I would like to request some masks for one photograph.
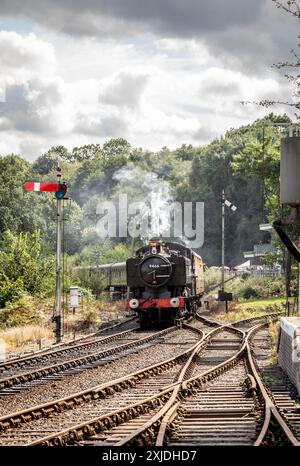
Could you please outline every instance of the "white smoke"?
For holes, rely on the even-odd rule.
[[[149,220],[149,224],[146,235],[144,228],[142,239],[149,239],[155,236],[160,236],[170,229],[170,223],[169,206],[174,200],[174,195],[168,182],[158,177],[156,173],[144,170],[131,164],[119,170],[114,174],[113,178],[118,180],[119,184],[117,189],[118,193],[126,193],[128,197],[129,202],[139,202],[143,203],[143,210],[135,216],[134,221],[142,225],[145,221]]]

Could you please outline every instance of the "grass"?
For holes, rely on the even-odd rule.
[[[259,308],[270,306],[275,305],[273,304],[284,305],[285,303],[285,298],[281,297],[275,297],[271,298],[258,298],[246,300],[243,300],[239,301],[239,307],[242,308],[254,307]]]
[[[263,378],[265,383],[267,384],[265,385],[269,385],[269,386],[274,384],[276,382],[275,379],[271,378],[273,377],[268,376],[264,376]]]
[[[39,350],[39,341],[44,339],[43,346],[47,346],[54,343],[54,326],[51,321],[53,312],[53,298],[41,299],[37,299],[27,296],[0,312],[0,353],[7,352],[18,352],[28,350]],[[68,331],[64,334],[64,339],[68,340],[73,337],[75,330],[78,337],[96,331],[102,323],[121,319],[125,313],[125,301],[112,301],[102,300],[89,302],[88,300],[84,300],[83,308],[77,308],[73,316],[72,309],[69,309],[68,318]]]
[[[227,313],[224,311],[218,313],[218,319],[222,320],[225,322],[231,322],[239,320],[247,319],[253,317],[260,316],[272,312],[278,312],[282,310],[281,302],[275,302],[269,303],[268,300],[264,300],[264,304],[257,305],[255,300],[253,303],[232,303],[229,312]]]
[[[28,349],[32,349],[32,345],[35,345],[33,349],[38,349],[37,342],[42,339],[49,341],[53,341],[53,332],[51,328],[39,325],[28,325],[24,326],[20,326],[9,328],[5,330],[0,330],[0,341],[2,341],[2,346],[4,346],[6,351],[12,351]]]
[[[217,314],[218,319],[227,322],[231,322],[259,316],[272,312],[279,312],[284,310],[285,299],[281,298],[270,298],[266,299],[262,298],[262,299],[249,300],[242,303],[231,303],[231,308],[228,313],[222,312]],[[269,336],[270,334],[272,348],[269,360],[270,364],[277,364],[277,346],[280,326],[280,322],[269,322]],[[267,384],[271,384],[272,382],[265,381]]]

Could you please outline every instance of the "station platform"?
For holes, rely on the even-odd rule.
[[[281,324],[278,357],[278,363],[298,390],[300,396],[300,316],[296,317],[281,317]]]

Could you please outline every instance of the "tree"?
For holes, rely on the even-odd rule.
[[[19,156],[12,154],[0,158],[0,232],[9,229],[14,232],[27,231],[32,231],[43,227],[44,223],[43,218],[41,213],[47,197],[38,195],[40,193],[33,193],[25,192],[24,187],[25,180],[32,177],[31,164]]]
[[[81,205],[85,204],[88,201],[94,196],[104,195],[105,196],[110,196],[118,183],[118,181],[115,175],[119,170],[126,166],[130,156],[131,146],[125,139],[120,138],[118,139],[112,139],[106,142],[103,147],[95,152],[94,156],[83,161],[78,170],[76,178],[73,183],[75,187],[72,192],[76,201]]]
[[[260,232],[259,225],[263,219],[263,206],[265,210],[265,215],[269,215],[273,198],[278,202],[277,194],[279,187],[279,166],[278,133],[271,135],[271,130],[266,130],[265,139],[265,161],[262,156],[263,140],[263,126],[278,119],[272,114],[262,120],[258,120],[253,124],[230,130],[224,136],[201,148],[196,148],[189,174],[176,184],[176,201],[200,201],[204,202],[205,217],[204,215],[204,244],[198,251],[209,265],[216,265],[220,263],[221,255],[221,192],[224,188],[226,197],[238,207],[237,212],[227,211],[226,217],[225,254],[225,260],[228,265],[235,265],[243,260],[243,251],[252,250],[255,243],[259,243],[264,237],[265,233]],[[262,179],[263,177],[266,185],[266,189],[271,200],[265,207],[263,202]],[[265,170],[265,176],[262,177],[262,169],[263,165]]]
[[[94,158],[101,150],[101,146],[98,144],[88,144],[90,145],[86,145],[78,147],[73,148],[71,156],[71,161],[78,161],[80,162]]]
[[[131,151],[131,147],[130,143],[123,138],[114,138],[104,143],[104,144],[102,148],[102,152],[105,158],[109,159],[114,158],[121,156],[122,156],[128,159]]]
[[[39,157],[33,164],[33,170],[37,173],[42,175],[50,173],[55,171],[55,169],[61,161],[65,161],[69,162],[72,161],[72,156],[64,146],[60,145],[61,146],[54,146],[50,148],[47,152]]]
[[[16,235],[8,230],[3,233],[0,243],[0,298],[2,295],[2,306],[11,293],[9,300],[14,300],[12,289],[16,292],[14,297],[20,297],[21,292],[26,292],[32,295],[43,295],[48,293],[53,290],[54,282],[54,259],[45,257],[42,251],[42,243],[39,231],[31,233],[20,233]]]
[[[280,154],[280,135],[276,128],[262,126],[258,127],[256,137],[254,136],[252,140],[247,143],[243,149],[235,154],[231,163],[234,173],[242,176],[246,178],[251,177],[261,180],[261,199],[262,221],[267,221],[266,214],[270,215],[272,213],[273,219],[278,216],[280,207],[279,190]]]
[[[300,65],[300,60],[299,53],[297,53],[295,49],[291,49],[291,60],[286,60],[277,63],[273,65],[274,68],[286,70],[284,77],[291,83],[292,89],[292,101],[270,100],[266,99],[259,102],[259,106],[260,105],[267,108],[276,104],[285,105],[294,109],[296,118],[300,120],[300,76],[298,72]],[[300,3],[296,0],[286,0],[284,1],[272,0],[276,6],[278,8],[292,15],[296,20],[300,21]],[[298,43],[298,47],[300,47],[300,43]]]

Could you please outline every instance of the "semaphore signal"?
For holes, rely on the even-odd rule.
[[[222,217],[221,242],[222,240],[221,249],[221,289],[219,292],[219,300],[225,301],[226,305],[226,311],[228,311],[227,302],[228,299],[232,299],[232,295],[229,293],[225,293],[224,289],[225,277],[224,269],[225,263],[225,206],[226,206],[234,212],[238,209],[235,205],[225,198],[225,192],[226,191],[222,190],[221,198],[222,212]]]
[[[58,164],[56,169],[57,175],[57,183],[52,183],[29,181],[25,182],[25,191],[44,192],[54,192],[57,200],[57,224],[56,247],[56,289],[55,312],[54,318],[56,325],[56,342],[60,344],[62,335],[62,326],[61,311],[62,307],[61,298],[61,277],[62,265],[61,256],[62,234],[62,229],[63,215],[61,202],[65,197],[67,190],[67,186],[65,182],[61,182],[61,169]]]
[[[65,182],[52,183],[38,182],[28,181],[26,182],[25,183],[25,190],[27,191],[44,192],[55,192],[55,195],[57,199],[62,199],[65,195],[67,191],[67,186]]]

